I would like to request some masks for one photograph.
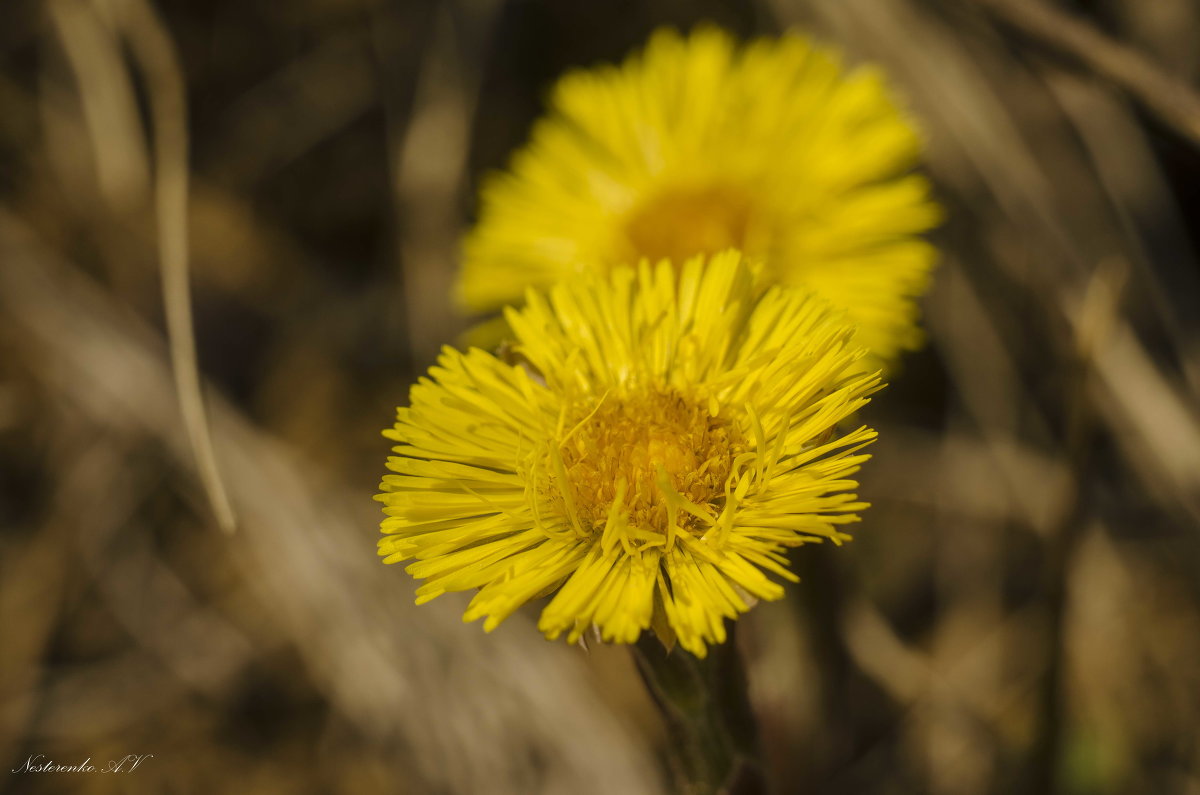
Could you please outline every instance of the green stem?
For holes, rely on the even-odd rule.
[[[727,642],[710,647],[708,657],[700,659],[681,649],[667,651],[658,639],[649,634],[644,635],[633,649],[638,668],[666,722],[671,739],[672,761],[683,792],[689,795],[761,795],[767,791],[759,756],[757,730],[737,649],[732,634]]]

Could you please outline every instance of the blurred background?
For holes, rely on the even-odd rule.
[[[796,0],[557,3],[550,0],[207,0],[6,0],[0,10],[0,763],[0,792],[241,793],[667,793],[663,726],[623,648],[580,649],[544,642],[526,612],[489,637],[459,621],[465,594],[414,609],[412,580],[375,558],[378,511],[371,499],[389,447],[379,435],[439,347],[464,329],[447,296],[478,179],[523,141],[551,83],[566,67],[622,58],[657,26],[711,20],[747,36],[800,27],[886,69],[929,134],[928,169],[949,217],[936,239],[946,254],[925,307],[929,339],[865,415],[882,432],[862,488],[873,505],[849,547],[801,550],[788,602],[760,606],[738,625],[771,777],[780,793],[1200,793],[1200,168],[1200,7],[1192,0]],[[190,325],[178,286],[182,251],[190,249],[194,342],[209,423],[198,414],[185,334],[170,348],[165,329]],[[36,754],[66,765],[153,754],[132,774],[8,773]]]

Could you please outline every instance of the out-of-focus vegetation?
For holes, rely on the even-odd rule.
[[[1019,0],[767,0],[754,3],[332,0],[180,3],[143,0],[8,0],[0,27],[0,751],[3,792],[653,793],[663,790],[662,727],[622,649],[550,645],[520,616],[492,635],[460,623],[461,596],[414,609],[410,579],[377,561],[375,487],[388,446],[379,436],[415,376],[467,325],[449,303],[458,236],[471,217],[476,182],[522,141],[550,82],[567,67],[620,58],[659,25],[712,20],[746,36],[800,25],[887,70],[929,133],[928,166],[949,219],[937,236],[946,256],[925,306],[929,340],[866,413],[882,435],[863,481],[870,508],[852,546],[797,552],[803,584],[748,615],[740,630],[771,773],[782,793],[1200,793],[1200,275],[1195,254],[1200,217],[1200,124],[1190,110],[1200,67],[1200,9],[1189,0],[1101,0],[1058,5]],[[195,337],[209,414],[208,433],[190,436],[177,399],[160,286],[160,242],[180,246],[187,212]],[[154,753],[134,774],[9,774],[35,754],[66,764]],[[192,448],[209,438],[238,529],[221,532]]]

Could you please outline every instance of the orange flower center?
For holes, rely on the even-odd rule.
[[[630,526],[665,533],[669,522],[669,497],[664,485],[715,518],[724,502],[726,481],[736,455],[745,451],[744,439],[729,419],[710,414],[707,405],[687,399],[672,391],[656,391],[619,398],[610,396],[576,413],[577,419],[565,427],[572,430],[560,448],[569,495],[584,529],[602,530],[614,503],[621,494],[620,511],[627,515]],[[675,518],[679,527],[699,531],[701,522],[696,516],[680,510]]]
[[[635,261],[643,256],[654,262],[667,257],[678,265],[690,257],[700,254],[710,255],[729,248],[736,248],[745,251],[752,242],[753,206],[749,196],[739,189],[724,184],[705,187],[673,190],[661,193],[645,201],[632,212],[625,222],[623,252],[626,259]]]

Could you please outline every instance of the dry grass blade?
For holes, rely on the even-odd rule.
[[[1008,24],[1080,62],[1092,71],[1121,87],[1178,132],[1195,144],[1200,145],[1200,95],[1186,83],[1160,68],[1145,56],[1109,38],[1089,25],[1045,3],[1028,0],[977,0]]]
[[[153,133],[155,214],[157,219],[163,297],[175,382],[183,420],[199,475],[219,526],[228,534],[236,528],[236,518],[218,467],[211,437],[197,361],[189,281],[188,205],[189,175],[184,79],[170,36],[152,6],[144,0],[118,0],[113,8],[147,84]]]

